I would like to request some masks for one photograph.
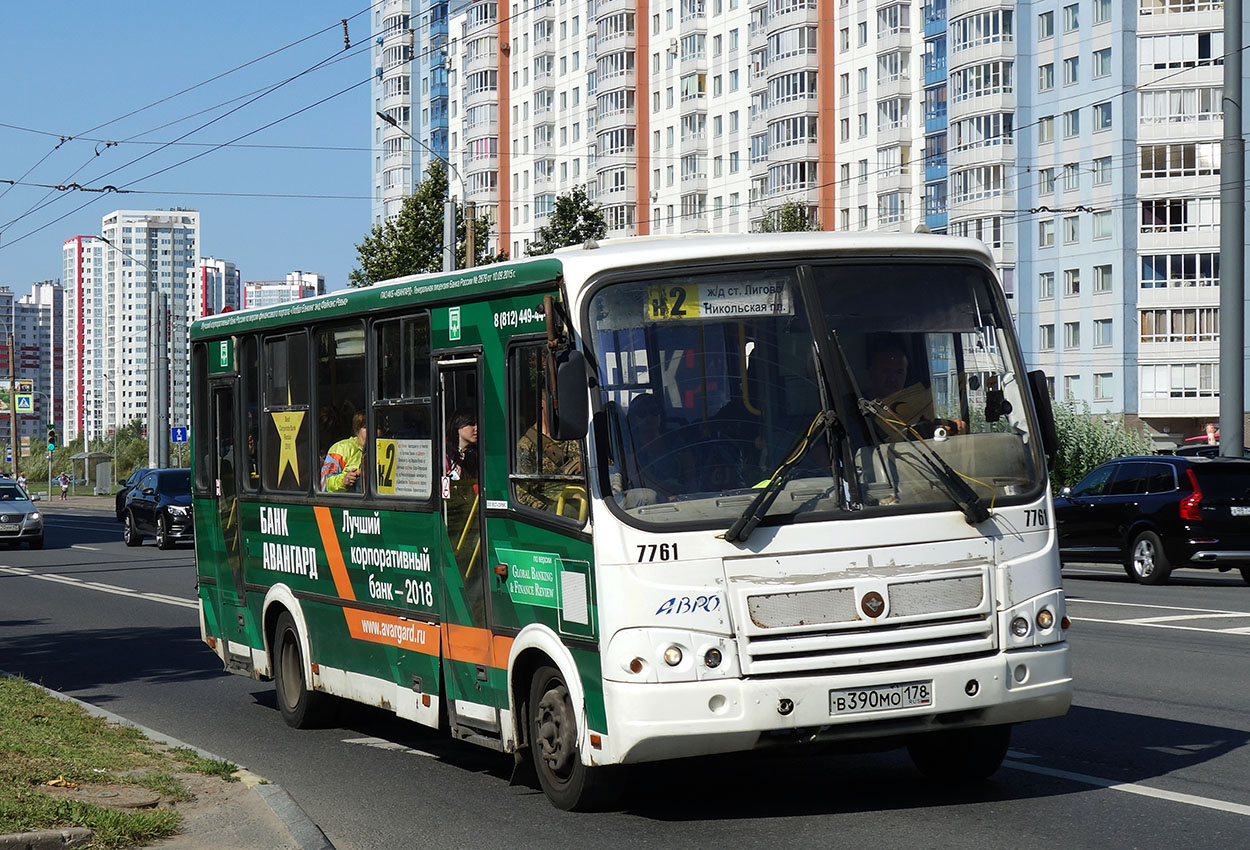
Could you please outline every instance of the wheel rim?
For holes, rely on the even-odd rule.
[[[573,717],[567,688],[562,682],[553,681],[545,691],[536,709],[536,745],[540,763],[554,780],[561,782],[566,782],[572,770],[576,753],[576,724]]]
[[[158,525],[157,534],[159,544],[163,546],[167,543],[168,531],[166,525],[166,521],[163,517]]]
[[[1154,545],[1149,539],[1142,539],[1137,542],[1134,551],[1134,566],[1137,573],[1143,577],[1148,577],[1154,572]]]
[[[128,515],[126,519],[124,530],[125,536],[125,542],[129,542],[134,538],[133,518]]]
[[[300,688],[299,684],[302,678],[302,671],[299,653],[294,644],[294,636],[288,631],[283,636],[281,657],[279,662],[281,678],[280,687],[283,701],[288,708],[293,709],[298,703],[300,696]]]

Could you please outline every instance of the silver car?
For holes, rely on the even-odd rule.
[[[44,543],[44,527],[42,515],[24,488],[13,480],[0,480],[0,542],[10,546],[25,540],[32,549],[41,549]]]

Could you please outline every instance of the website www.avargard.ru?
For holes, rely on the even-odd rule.
[[[395,640],[401,645],[406,642],[412,644],[425,644],[425,632],[418,632],[415,624],[406,624],[376,621],[366,617],[361,619],[361,627],[364,634],[372,636],[388,638]]]

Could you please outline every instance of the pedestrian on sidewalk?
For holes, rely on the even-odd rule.
[[[67,473],[63,472],[58,476],[57,480],[60,486],[60,495],[62,502],[68,499],[68,491],[70,484],[70,479]]]
[[[17,480],[17,482],[24,491],[27,487],[27,478],[23,473],[19,473]]]

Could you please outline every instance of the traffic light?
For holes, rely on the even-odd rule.
[[[49,425],[47,434],[48,442],[47,447],[49,452],[54,451],[57,447],[57,436],[55,428],[53,425]]]

